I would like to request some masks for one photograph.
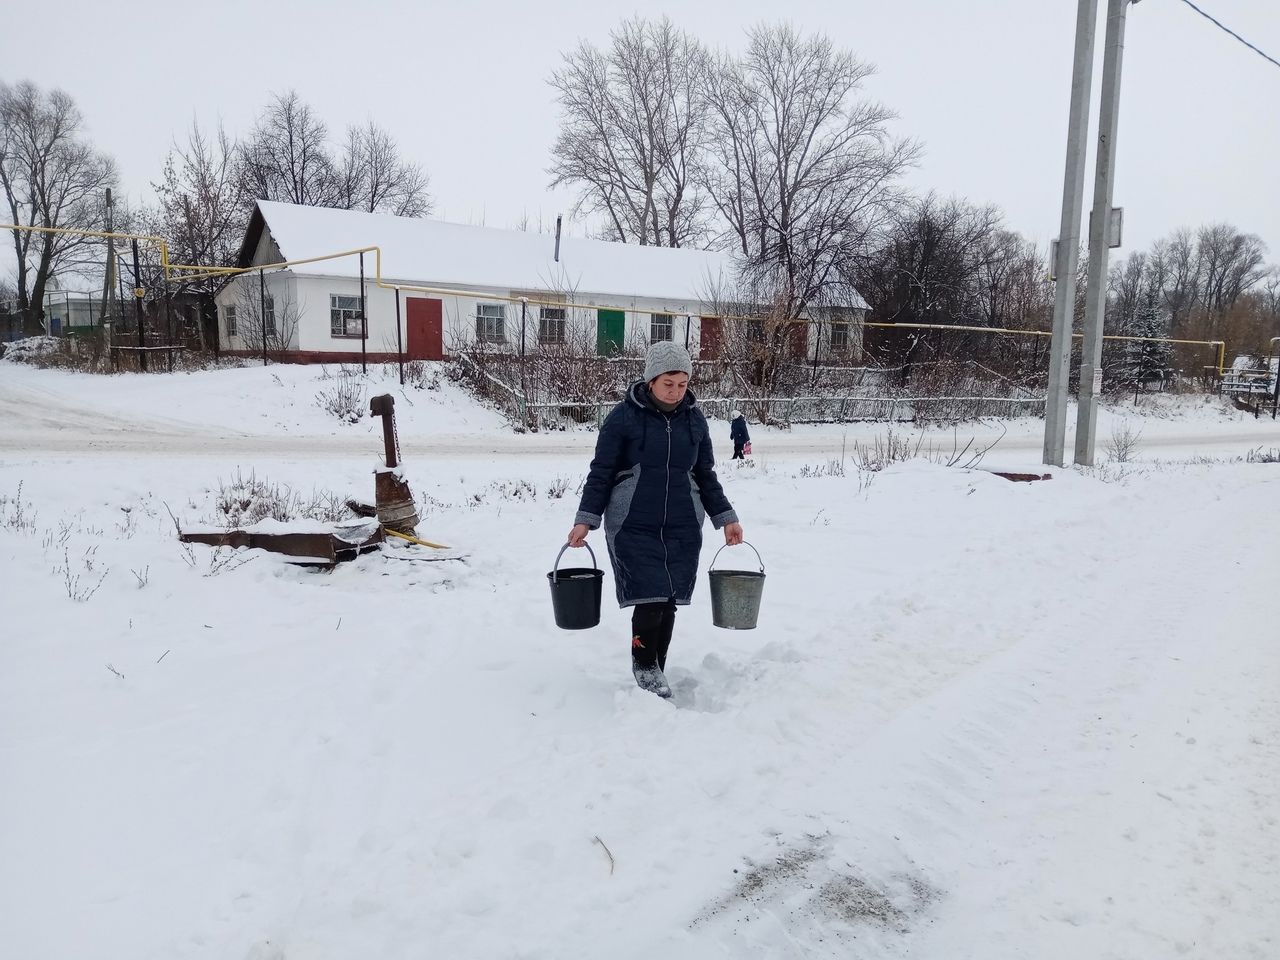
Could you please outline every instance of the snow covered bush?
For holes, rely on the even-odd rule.
[[[1280,448],[1266,450],[1262,448],[1255,450],[1250,450],[1247,455],[1247,462],[1252,463],[1280,463]],[[4,502],[0,499],[0,503]]]
[[[404,366],[405,385],[419,390],[438,391],[441,386],[441,376],[439,366],[420,360],[408,361]],[[394,366],[389,369],[398,373]]]
[[[560,476],[550,483],[546,491],[546,495],[548,499],[561,499],[568,493],[573,482],[567,477]]]
[[[63,341],[58,338],[47,336],[37,336],[14,341],[4,346],[2,358],[13,362],[33,363],[40,359],[58,353],[62,348]]]
[[[105,566],[95,580],[93,575],[97,574],[96,545],[88,548],[77,564],[71,561],[69,548],[64,542],[62,563],[54,567],[54,574],[62,576],[65,590],[69,599],[78,602],[85,602],[97,592],[111,570]],[[82,566],[83,573],[79,572]]]
[[[220,482],[215,499],[215,515],[213,522],[228,529],[249,526],[266,519],[287,522],[304,519],[320,522],[333,522],[350,517],[351,513],[343,498],[331,491],[317,490],[307,500],[288,486],[257,478],[253,471],[246,479],[238,469],[236,475],[228,482]]]
[[[1111,438],[1106,445],[1106,449],[1111,460],[1118,463],[1127,463],[1132,460],[1137,451],[1142,432],[1141,428],[1135,428],[1131,422],[1124,420],[1112,426]]]
[[[23,482],[19,481],[16,492],[12,495],[0,495],[0,527],[17,533],[31,534],[35,532],[35,514],[29,501],[24,501],[22,497]]]
[[[360,375],[349,372],[343,369],[334,380],[334,384],[319,391],[316,396],[316,403],[322,409],[343,422],[356,423],[364,416],[367,408],[366,387]],[[322,379],[327,379],[327,375],[322,375]]]
[[[798,474],[800,478],[810,479],[828,476],[837,477],[843,477],[846,473],[844,460],[832,458],[823,463],[815,464],[806,464],[802,466]]]
[[[953,441],[950,449],[932,442],[926,446],[924,442],[926,434],[920,431],[913,439],[910,435],[896,434],[891,427],[885,434],[876,436],[870,443],[854,442],[852,451],[855,464],[861,472],[877,472],[894,463],[920,459],[945,466],[972,469],[977,467],[987,452],[999,443],[1007,431],[1003,430],[999,437],[984,446],[975,446],[975,438],[971,436],[966,442],[961,442],[958,428],[953,428]],[[844,458],[843,448],[841,462]]]
[[[265,479],[259,480],[253,472],[246,479],[238,470],[235,476],[229,483],[220,483],[215,502],[216,522],[229,528],[250,525],[266,518],[284,522],[292,519],[291,502],[296,496],[291,489],[274,484]]]
[[[491,498],[503,501],[522,502],[536,501],[538,497],[538,488],[533,482],[523,479],[493,481],[486,489],[472,493],[467,503],[468,507],[473,509],[487,503]]]
[[[43,369],[60,369],[93,374],[111,374],[140,371],[138,355],[127,351],[116,351],[115,355],[104,346],[101,335],[94,333],[79,333],[69,337],[33,337],[0,346],[0,359],[26,364]],[[168,354],[155,353],[147,366],[150,373],[168,373],[172,362],[172,372],[188,372],[211,369],[243,367],[248,361],[238,357],[220,357],[211,351],[195,349],[175,349],[171,359]],[[133,345],[131,334],[119,341],[118,345]]]
[[[455,501],[443,500],[424,492],[418,496],[420,517],[455,509],[474,510],[484,508],[496,503],[500,506],[502,502],[523,503],[536,503],[539,499],[558,500],[581,493],[585,477],[579,477],[576,481],[570,477],[558,476],[543,487],[527,479],[496,480],[476,489],[467,489],[462,499]]]
[[[43,369],[55,368],[90,373],[112,373],[109,357],[103,351],[100,338],[94,335],[63,338],[44,336],[28,338],[11,343],[3,354],[4,359],[26,364]]]
[[[890,428],[884,435],[877,435],[872,443],[866,444],[855,442],[853,446],[853,455],[859,469],[874,472],[879,471],[895,462],[903,462],[920,456],[925,434],[921,432],[914,441],[906,435],[896,435]]]

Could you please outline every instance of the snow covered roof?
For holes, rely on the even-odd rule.
[[[266,226],[286,261],[304,259],[366,246],[379,246],[382,252],[382,279],[427,285],[440,284],[534,291],[571,290],[578,292],[686,301],[703,300],[710,285],[731,280],[735,270],[728,254],[708,251],[653,247],[562,237],[559,264],[554,259],[553,235],[465,225],[436,220],[262,201],[257,202]],[[327,276],[356,277],[360,271],[357,257],[348,257],[300,266],[299,273]],[[256,225],[251,224],[245,247],[248,251]],[[365,270],[372,277],[374,265],[367,256]]]
[[[555,262],[553,235],[458,224],[423,218],[411,218],[260,200],[248,231],[240,262],[245,267],[264,224],[286,260],[300,260],[367,246],[378,246],[382,252],[382,280],[411,284],[495,288],[514,291],[572,291],[581,296],[589,294],[695,302],[705,300],[711,287],[731,282],[736,273],[732,257],[723,252],[657,247],[562,237],[559,263]],[[359,265],[356,256],[305,264],[297,271],[308,275],[358,277]],[[866,310],[866,304],[858,296],[851,307]],[[366,258],[366,275],[373,276],[374,265]]]

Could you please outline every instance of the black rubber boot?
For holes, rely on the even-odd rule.
[[[633,609],[631,653],[632,657],[633,675],[638,686],[663,698],[668,698],[672,695],[660,663],[665,660],[665,654],[670,635],[667,625],[667,612],[669,607],[673,615],[674,608],[666,603],[637,604]]]
[[[642,689],[655,694],[660,697],[666,699],[672,697],[672,692],[663,672],[656,664],[649,667],[643,667],[633,663],[633,675],[638,686]]]
[[[673,632],[676,607],[674,602],[670,602],[664,607],[661,625],[661,630],[657,645],[657,661],[659,668],[665,671],[667,656],[671,641]]]

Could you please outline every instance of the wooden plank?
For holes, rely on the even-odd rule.
[[[242,530],[181,532],[180,537],[181,542],[200,543],[216,547],[227,546],[237,549],[242,547],[262,549],[291,558],[293,562],[331,566],[341,561],[353,559],[361,553],[373,549],[384,540],[383,529],[375,524],[367,534],[359,537],[341,536],[333,532],[296,532],[274,533],[253,532]]]

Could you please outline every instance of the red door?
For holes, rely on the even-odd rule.
[[[722,320],[718,317],[700,317],[700,336],[699,355],[700,359],[709,360],[721,358],[724,350]]]
[[[406,299],[407,319],[407,355],[410,359],[433,360],[444,359],[443,344],[442,300],[417,297],[410,297]]]

